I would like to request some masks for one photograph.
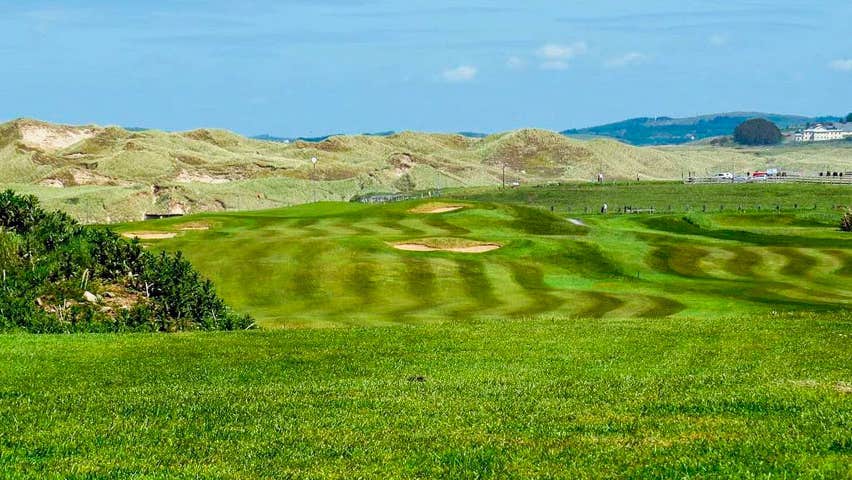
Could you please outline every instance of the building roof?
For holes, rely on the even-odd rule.
[[[805,130],[807,132],[833,132],[837,131],[842,132],[848,132],[852,133],[852,123],[827,123],[823,124],[817,124]]]

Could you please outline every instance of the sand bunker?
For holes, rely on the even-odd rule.
[[[578,219],[572,218],[568,218],[568,221],[572,224],[578,226],[586,227],[587,225],[582,221]]]
[[[443,240],[445,239],[438,239],[434,240],[423,240],[394,243],[390,245],[397,250],[404,250],[408,252],[444,252],[467,253],[483,253],[493,251],[503,246],[498,243],[482,243],[457,239]]]
[[[421,213],[432,214],[445,213],[460,210],[466,207],[465,205],[458,205],[439,203],[427,203],[411,209],[409,212],[414,213]]]
[[[126,232],[121,235],[128,238],[137,238],[141,240],[146,240],[167,239],[175,237],[177,234],[173,232]]]

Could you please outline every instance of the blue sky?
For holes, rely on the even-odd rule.
[[[852,109],[852,2],[661,0],[629,2],[611,0],[495,2],[325,0],[247,1],[0,1],[0,118],[33,117],[56,122],[110,124],[177,130],[216,126],[248,134],[303,135],[399,130],[496,132],[525,126],[559,130],[648,115],[682,116],[738,110],[809,114],[842,114]]]

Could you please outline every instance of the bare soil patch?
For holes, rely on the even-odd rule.
[[[39,182],[40,185],[49,187],[58,188],[62,188],[65,186],[62,180],[53,178],[48,178]]]
[[[208,174],[196,173],[191,173],[186,171],[182,171],[175,179],[176,182],[181,183],[196,183],[219,184],[229,183],[232,179],[222,176],[217,177]]]
[[[137,238],[141,240],[146,240],[167,239],[175,237],[177,234],[173,232],[125,232],[121,235],[127,238]]]
[[[211,226],[208,222],[190,222],[188,223],[181,224],[177,226],[178,229],[184,231],[200,231],[209,230]]]

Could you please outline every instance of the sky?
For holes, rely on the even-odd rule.
[[[303,136],[395,130],[496,132],[525,127],[565,130],[643,116],[685,116],[728,111],[756,111],[813,115],[844,114],[852,110],[852,2],[667,0],[621,1],[610,0],[494,2],[431,0],[359,0],[203,1],[0,0],[0,122],[22,116],[60,123],[112,125],[178,130],[206,127],[225,128],[249,135]]]

